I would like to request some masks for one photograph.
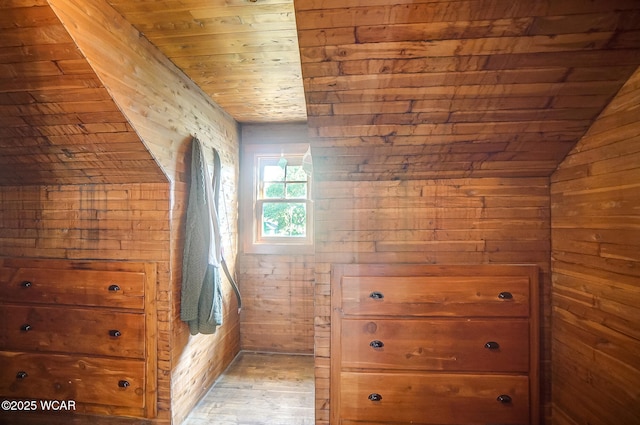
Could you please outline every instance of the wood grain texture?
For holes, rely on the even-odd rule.
[[[551,193],[552,222],[553,318],[552,338],[553,362],[553,415],[555,424],[564,425],[588,422],[604,424],[635,423],[640,416],[640,356],[640,328],[638,324],[640,299],[639,248],[640,235],[637,211],[640,207],[639,141],[640,73],[636,72],[552,176]]]
[[[471,178],[434,180],[350,182],[321,182],[316,185],[315,330],[317,420],[319,424],[329,423],[329,371],[331,319],[330,296],[333,290],[330,279],[331,264],[340,263],[364,263],[370,267],[377,264],[417,263],[432,265],[455,264],[536,264],[540,270],[540,330],[541,336],[540,361],[542,419],[549,416],[550,388],[550,241],[549,182],[547,178]]]
[[[501,0],[397,2],[393,4],[353,2],[346,5],[331,1],[304,0],[295,2],[309,127],[313,138],[317,180],[363,180],[517,176],[549,176],[576,141],[581,137],[640,62],[638,31],[639,4],[627,1],[599,2],[586,10],[580,2],[572,1],[509,2]],[[429,150],[416,152],[417,145]]]
[[[295,18],[292,0],[268,0],[253,2],[239,0],[191,1],[184,2],[168,1],[157,2],[143,1],[109,0],[110,4],[193,80],[209,96],[240,122],[285,122],[306,120],[306,113]]]
[[[438,424],[458,424],[475,423],[479,414],[485,421],[519,424],[539,424],[539,328],[538,271],[536,266],[487,264],[465,265],[359,263],[355,264],[334,264],[331,271],[331,364],[330,403],[332,423],[359,422]],[[488,353],[485,344],[488,340],[502,341],[501,326],[520,328],[520,333],[513,334],[514,342],[523,350],[510,362],[506,341],[504,364],[495,370],[490,359],[498,352]],[[420,309],[436,299],[440,299],[440,310]],[[475,349],[471,328],[463,331],[464,326],[475,327],[476,337],[484,339]],[[513,396],[508,406],[495,399],[501,394]],[[363,305],[376,304],[375,308],[353,308],[354,297]],[[508,291],[513,298],[503,299],[497,294]],[[404,300],[405,310],[396,309],[398,300]],[[508,369],[514,363],[520,363],[520,369]],[[516,307],[520,303],[525,305],[524,311]],[[359,322],[359,329],[353,327],[353,322]],[[382,398],[372,400],[371,394]]]
[[[241,318],[241,345],[243,350],[309,354],[313,353],[313,343],[314,263],[312,255],[258,255],[242,254],[239,259],[239,279],[244,302]]]
[[[313,357],[306,355],[291,355],[246,351],[242,351],[207,394],[186,419],[183,425],[208,425],[214,421],[218,425],[261,425],[269,423],[276,425],[314,425],[314,403],[313,399],[314,387]]]
[[[0,152],[0,184],[75,184],[161,182],[166,179],[163,174],[84,56],[47,2],[23,5],[10,2],[0,6],[0,49]]]
[[[156,380],[157,376],[156,301],[155,297],[156,267],[153,263],[40,259],[16,257],[0,259],[0,284],[3,292],[13,296],[2,298],[0,354],[5,364],[0,391],[5,398],[29,398],[43,400],[70,400],[77,403],[72,411],[88,424],[96,414],[154,419],[157,414]],[[118,304],[118,294],[123,300],[131,287],[135,287],[134,293],[142,294],[142,304],[133,306]],[[78,307],[70,307],[71,303],[57,303],[57,298],[66,276],[71,283],[62,297],[68,301],[77,295]],[[104,294],[105,303],[93,303],[85,296],[98,290]],[[4,410],[0,414],[3,420],[9,420],[15,413]],[[112,289],[122,277],[122,288]],[[30,294],[40,295],[33,304]],[[41,408],[37,412],[45,414],[47,409]],[[126,386],[119,385],[126,380]],[[117,301],[110,305],[109,300]]]

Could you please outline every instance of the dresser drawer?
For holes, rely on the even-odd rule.
[[[144,314],[100,309],[36,306],[5,305],[0,312],[1,324],[0,349],[19,351],[71,352],[75,353],[138,358],[144,358],[145,348]]]
[[[69,269],[56,269],[23,267],[14,269],[4,267],[2,271],[2,277],[0,281],[0,302],[35,303],[114,307],[119,308],[144,309],[144,290],[145,274],[136,272]]]
[[[529,279],[525,276],[455,276],[344,276],[341,280],[342,314],[347,315],[406,316],[438,316],[529,317]]]
[[[343,372],[341,376],[340,416],[343,420],[441,425],[471,423],[511,425],[529,425],[529,409],[528,378],[523,376],[442,374],[357,373]]]
[[[489,371],[496,372],[526,372],[529,368],[529,323],[525,320],[517,319],[350,319],[341,320],[341,363],[343,368],[379,368],[397,370]]]
[[[2,365],[0,372],[0,394],[3,398],[73,400],[79,403],[97,404],[111,406],[136,407],[144,407],[145,401],[144,378],[145,366],[142,360],[98,358],[82,356],[50,355],[7,352],[0,352],[0,361]]]

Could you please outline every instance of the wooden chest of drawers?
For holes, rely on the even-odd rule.
[[[466,265],[446,266],[401,264],[397,265],[334,265],[332,272],[331,395],[331,424],[467,424],[536,425],[539,417],[538,363],[539,359],[538,284],[537,267],[525,265]]]
[[[106,414],[112,416],[152,418],[156,415],[156,386],[157,362],[155,298],[156,265],[143,263],[22,259],[0,259],[0,361],[3,365],[0,375],[0,397],[4,399],[75,401],[75,414]]]

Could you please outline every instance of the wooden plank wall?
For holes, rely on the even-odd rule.
[[[82,259],[123,260],[161,262],[168,260],[169,232],[169,184],[149,184],[67,185],[35,186],[0,186],[0,256]]]
[[[313,354],[314,314],[314,255],[284,255],[254,254],[242,252],[239,257],[238,269],[244,305],[241,317],[241,348],[247,350],[309,354]],[[291,123],[287,124],[248,124],[242,126],[242,145],[297,143],[307,143],[307,128],[305,123]],[[250,170],[242,170],[241,178],[250,177]]]
[[[638,423],[640,416],[640,131],[640,69],[630,79],[584,137],[562,163],[552,177],[551,189],[552,223],[553,318],[552,340],[553,372],[553,424],[558,425],[596,424],[609,425]]]
[[[159,423],[179,423],[239,351],[239,319],[230,287],[225,286],[225,323],[215,335],[191,337],[186,326],[179,318],[182,244],[188,182],[190,138],[194,134],[210,147],[216,147],[222,154],[225,214],[222,218],[226,253],[230,264],[235,264],[237,229],[237,197],[239,132],[237,123],[214,103],[104,1],[51,0],[50,4],[118,106],[167,176],[168,182],[161,185],[146,185],[7,187],[2,189],[2,200],[11,201],[6,208],[3,201],[2,227],[12,231],[2,233],[2,254],[61,258],[124,259],[156,261],[158,265],[158,393]],[[38,248],[58,243],[58,250]],[[61,221],[64,213],[69,215],[66,226]],[[122,233],[122,241],[115,240],[115,232]]]
[[[244,305],[241,317],[241,346],[243,350],[308,354],[313,354],[314,274],[314,255],[285,255],[241,254],[239,260],[240,279]]]
[[[542,399],[545,404],[544,416],[549,416],[550,362],[550,315],[549,302],[550,270],[549,261],[550,251],[549,180],[545,177],[521,178],[465,178],[392,181],[316,181],[316,286],[315,308],[316,380],[316,424],[329,424],[330,289],[330,266],[335,263],[371,263],[388,264],[410,262],[437,264],[532,263],[540,266],[542,287],[541,298],[542,318]]]

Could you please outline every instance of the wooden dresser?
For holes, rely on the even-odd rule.
[[[331,388],[331,424],[456,424],[538,425],[539,418],[539,337],[538,268],[530,265],[461,265],[449,266],[400,264],[393,265],[349,264],[332,267]]]
[[[156,385],[157,363],[155,297],[156,268],[154,264],[123,262],[79,261],[0,258],[0,400],[37,401],[37,412],[20,412],[25,406],[16,406],[16,410],[3,409],[0,415],[11,415],[46,414],[39,404],[41,400],[72,401],[70,413],[145,418],[153,418],[156,414]]]

